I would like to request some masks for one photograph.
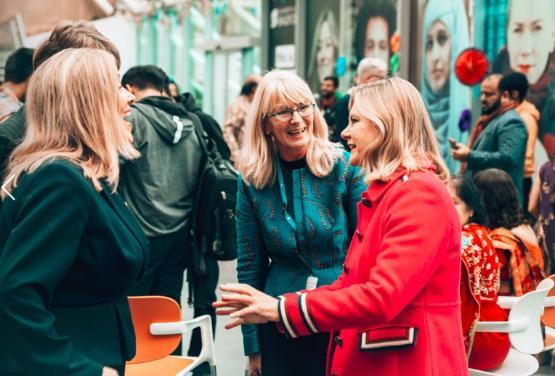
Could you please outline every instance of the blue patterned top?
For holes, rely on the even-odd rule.
[[[278,182],[259,190],[243,182],[240,177],[237,201],[238,278],[239,282],[248,284],[273,296],[306,288],[308,276],[317,277],[318,286],[329,284],[336,280],[341,273],[343,264],[357,220],[357,204],[366,188],[359,168],[348,165],[349,153],[345,151],[338,159],[331,173],[322,179],[314,176],[307,167],[292,170],[288,189],[292,194],[290,204],[284,207]],[[242,326],[245,355],[260,352],[257,327],[252,325]],[[286,209],[295,222],[296,232],[286,218]]]

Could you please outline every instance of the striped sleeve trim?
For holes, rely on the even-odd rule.
[[[301,312],[303,320],[306,326],[310,330],[312,334],[316,334],[319,333],[319,332],[310,315],[307,304],[307,295],[306,293],[302,293],[299,297],[299,305]]]
[[[287,315],[285,308],[285,300],[286,300],[283,296],[279,296],[278,299],[278,309],[279,317],[280,321],[285,329],[287,334],[288,335],[292,338],[296,338],[298,337],[289,321]]]

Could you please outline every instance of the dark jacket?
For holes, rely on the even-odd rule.
[[[22,105],[19,110],[14,113],[6,120],[0,123],[0,170],[1,174],[0,179],[4,177],[9,158],[13,151],[21,142],[25,136],[26,126],[26,112],[25,105]]]
[[[478,137],[467,159],[467,171],[473,174],[489,168],[497,168],[506,171],[512,178],[517,188],[521,203],[523,202],[523,185],[524,165],[527,137],[527,130],[521,118],[515,110],[509,110],[490,121],[486,127]]]
[[[177,102],[183,105],[187,111],[191,112],[197,115],[201,122],[204,130],[212,141],[214,142],[218,151],[223,158],[227,160],[230,160],[231,153],[229,148],[223,137],[222,128],[214,118],[201,110],[197,105],[194,98],[191,93],[184,93],[176,98]]]
[[[347,94],[337,101],[334,107],[335,117],[335,131],[331,138],[332,142],[341,142],[345,149],[347,149],[347,141],[341,138],[341,132],[348,126],[349,120],[349,106],[350,96],[351,95]]]
[[[0,221],[0,375],[100,375],[102,366],[119,366],[135,355],[135,337],[125,292],[141,273],[148,246],[140,227],[117,194],[112,194],[106,185],[101,192],[97,192],[89,179],[85,178],[81,169],[66,161],[59,160],[42,166],[34,172],[22,176],[16,188],[11,193],[15,199],[6,198],[3,202]]]
[[[182,106],[165,97],[148,97],[132,105],[132,112],[128,119],[133,126],[134,144],[141,153],[141,158],[126,162],[122,167],[119,191],[138,220],[146,235],[150,237],[172,234],[191,224],[195,194],[200,172],[202,154],[190,115]]]

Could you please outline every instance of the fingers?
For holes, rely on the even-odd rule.
[[[215,311],[216,315],[223,316],[229,315],[239,310],[238,308],[232,308],[228,309],[218,309]]]
[[[245,284],[232,283],[228,283],[226,284],[222,284],[219,286],[222,291],[231,292],[241,294],[245,294],[250,295],[259,291],[250,286]]]
[[[225,325],[225,329],[229,329],[228,330],[244,324],[244,321],[240,318],[238,318]]]
[[[237,302],[231,301],[225,301],[219,300],[217,301],[212,303],[212,306],[215,308],[242,308],[246,306],[245,304]]]

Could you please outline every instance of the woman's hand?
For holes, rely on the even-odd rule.
[[[103,367],[102,372],[102,376],[119,376],[119,374],[115,369],[108,367]]]
[[[248,285],[242,284],[224,284],[219,287],[224,293],[218,301],[214,302],[213,305],[216,309],[216,315],[228,315],[234,320],[225,326],[226,330],[237,326],[245,324],[261,324],[271,321],[275,322],[279,321],[278,306],[278,300],[270,296],[259,291]]]
[[[261,368],[261,355],[260,353],[256,353],[248,356],[248,362],[247,375],[250,376],[260,376],[262,375]]]

